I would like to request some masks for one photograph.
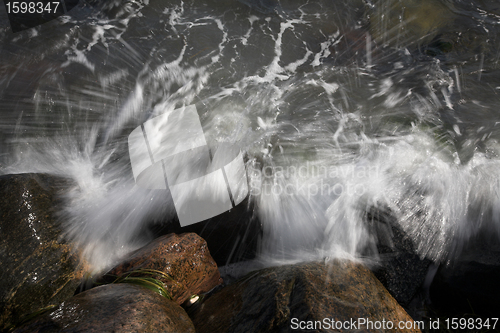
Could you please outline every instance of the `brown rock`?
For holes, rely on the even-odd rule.
[[[161,332],[184,333],[195,332],[193,324],[183,309],[174,302],[147,289],[139,286],[124,283],[100,286],[81,293],[64,302],[54,309],[17,328],[13,333],[33,333],[42,332],[46,333],[93,332],[109,332],[122,333],[129,332],[154,333]]]
[[[420,332],[420,329],[406,330],[396,329],[400,321],[413,323],[411,317],[403,310],[371,272],[363,266],[347,261],[334,261],[328,264],[314,262],[310,263],[269,268],[253,272],[217,292],[203,302],[190,316],[198,332],[291,332],[301,321],[304,329],[310,322],[321,321],[322,325],[306,331],[311,332],[350,332],[354,331],[365,332]],[[390,322],[394,323],[395,330],[370,328],[362,325],[351,326],[352,319],[357,323],[359,317],[371,321],[376,325]],[[349,322],[347,329],[336,329],[332,328],[332,320]],[[305,331],[303,328],[294,331]]]
[[[0,317],[0,331],[5,330],[26,315],[50,304],[56,304],[72,296],[79,284],[85,270],[85,266],[69,244],[62,239],[63,230],[54,217],[60,191],[67,187],[67,181],[61,178],[40,174],[21,174],[17,175],[5,175],[0,177]]]
[[[181,235],[171,234],[156,239],[142,248],[131,253],[128,258],[119,265],[107,273],[111,275],[119,275],[133,270],[142,269],[150,269],[162,271],[172,277],[173,281],[161,280],[166,283],[168,291],[172,294],[172,299],[179,304],[183,303],[191,297],[191,295],[203,293],[209,291],[222,282],[217,266],[215,262],[210,255],[205,241],[200,237],[193,233],[186,233]]]

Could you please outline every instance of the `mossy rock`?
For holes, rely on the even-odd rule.
[[[55,210],[59,202],[58,195],[59,191],[67,187],[68,183],[64,179],[41,174],[0,175],[0,261],[1,265],[0,276],[0,331],[6,331],[21,320],[24,316],[49,305],[59,303],[72,296],[77,288],[84,273],[85,265],[81,263],[78,255],[69,244],[62,240],[62,230],[55,218]]]
[[[180,235],[170,234],[157,238],[147,245],[133,252],[125,259],[115,267],[110,270],[107,275],[96,282],[101,283],[112,282],[116,276],[121,276],[141,270],[152,270],[162,272],[172,279],[165,279],[161,276],[157,276],[165,285],[173,300],[181,305],[193,295],[207,292],[222,283],[217,265],[211,256],[205,240],[194,233],[185,233]]]
[[[47,333],[66,332],[114,332],[127,333],[131,332],[154,333],[158,332],[169,333],[195,333],[194,326],[183,308],[174,302],[163,297],[150,290],[140,286],[128,284],[112,284],[98,287],[88,290],[69,299],[55,308],[51,309],[18,327],[13,333],[43,332]]]

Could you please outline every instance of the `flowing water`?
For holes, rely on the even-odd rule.
[[[366,213],[375,210],[389,212],[404,233],[414,242],[419,255],[441,263],[459,254],[470,239],[485,233],[489,241],[498,242],[500,231],[500,99],[500,6],[492,1],[404,1],[183,0],[112,0],[100,2],[83,1],[66,15],[35,28],[12,34],[4,10],[0,10],[0,173],[43,172],[72,178],[75,184],[66,194],[66,204],[60,216],[69,236],[80,244],[97,270],[141,243],[136,236],[146,222],[175,216],[175,210],[164,191],[146,190],[135,186],[127,146],[128,134],[148,119],[190,104],[196,104],[208,144],[215,149],[221,142],[228,142],[245,152],[252,207],[262,223],[263,233],[259,257],[274,262],[332,257],[377,257],[376,243],[391,243],[390,229],[381,234],[371,227]]]

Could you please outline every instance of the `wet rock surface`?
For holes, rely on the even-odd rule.
[[[210,254],[205,240],[193,233],[187,233],[179,235],[173,234],[166,235],[158,238],[142,248],[133,252],[120,264],[108,272],[108,275],[118,275],[135,270],[144,269],[148,269],[161,271],[170,276],[172,280],[162,280],[166,285],[174,301],[181,304],[187,300],[193,295],[208,292],[222,282],[217,266]]]
[[[17,328],[14,333],[33,332],[123,332],[176,332],[195,332],[193,324],[183,309],[174,302],[151,291],[142,287],[129,284],[113,284],[94,288],[79,294],[64,302],[54,309]]]
[[[376,249],[380,257],[379,265],[373,268],[373,272],[399,304],[407,308],[420,291],[424,283],[431,261],[426,259],[421,259],[417,254],[414,245],[408,236],[401,229],[397,224],[396,220],[391,215],[389,211],[371,209],[367,216],[367,225],[370,230],[376,239]]]
[[[72,296],[78,285],[85,269],[78,256],[73,250],[71,246],[62,239],[62,231],[55,218],[55,208],[58,203],[58,194],[67,184],[65,179],[41,174],[0,175],[0,260],[1,264],[0,275],[0,331],[5,330],[18,321],[25,315],[51,304],[56,304]]]
[[[463,317],[465,314],[473,317],[498,317],[499,311],[500,289],[498,285],[500,278],[500,244],[497,242],[490,242],[482,240],[465,250],[465,254],[457,260],[447,265],[440,266],[430,288],[431,309],[439,313],[444,317]]]
[[[198,332],[291,332],[292,317],[299,321],[322,321],[327,318],[337,321],[349,321],[359,318],[368,318],[373,321],[393,321],[396,326],[399,321],[412,321],[410,317],[369,270],[358,264],[346,261],[333,261],[328,264],[316,262],[268,268],[250,273],[228,286],[216,292],[189,313]],[[307,330],[313,332],[338,331],[324,326],[320,329]],[[351,327],[351,331],[381,331],[358,327]],[[419,332],[419,330],[407,330],[407,332]]]
[[[262,228],[260,220],[253,214],[254,208],[247,198],[230,210],[212,218],[204,221],[183,227],[180,226],[179,221],[175,218],[171,221],[163,221],[149,225],[149,232],[156,237],[173,233],[179,234],[188,232],[192,232],[197,234],[207,242],[210,253],[218,266],[223,266],[229,263],[253,259],[256,255],[259,241],[262,234]]]

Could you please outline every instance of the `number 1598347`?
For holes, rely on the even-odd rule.
[[[495,330],[499,318],[448,318],[444,320],[446,324],[446,329],[456,330],[475,329],[480,329]]]
[[[8,14],[35,14],[52,13],[56,13],[57,9],[60,4],[60,1],[46,2],[37,1],[39,2],[32,1],[24,2],[11,1],[5,3],[6,8]]]

